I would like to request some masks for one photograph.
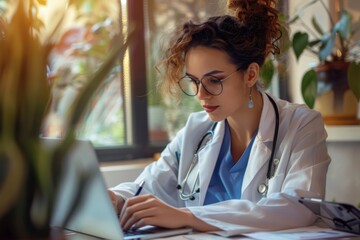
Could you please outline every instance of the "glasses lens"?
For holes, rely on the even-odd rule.
[[[215,77],[211,76],[206,76],[208,77],[203,78],[202,82],[203,86],[209,93],[213,95],[217,95],[221,94],[222,90],[223,90],[222,81]]]
[[[194,96],[196,95],[198,91],[198,87],[197,82],[189,77],[185,76],[178,82],[181,89],[185,94],[190,96]]]

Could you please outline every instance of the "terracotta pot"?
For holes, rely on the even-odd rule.
[[[325,123],[329,125],[344,124],[357,124],[360,122],[357,118],[357,100],[355,96],[349,88],[347,78],[347,71],[350,64],[345,62],[333,62],[318,66],[315,68],[318,78],[318,95],[316,99],[314,108],[322,113]]]

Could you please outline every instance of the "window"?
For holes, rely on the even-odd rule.
[[[66,118],[66,110],[69,106],[79,87],[86,82],[88,75],[97,68],[103,59],[107,56],[112,36],[116,34],[127,34],[134,26],[134,35],[124,59],[120,59],[103,86],[91,102],[91,106],[78,130],[79,137],[92,140],[101,161],[111,161],[151,157],[157,152],[161,152],[168,142],[184,124],[190,112],[201,110],[194,98],[184,96],[183,103],[175,108],[172,104],[165,105],[155,87],[157,78],[155,67],[165,49],[168,37],[174,28],[188,20],[199,21],[204,20],[210,16],[225,14],[227,0],[187,0],[179,1],[157,0],[109,0],[105,1],[85,0],[74,13],[75,17],[53,52],[52,63],[49,67],[49,78],[57,84],[57,88],[53,92],[54,96],[46,130],[48,136],[56,136],[61,135],[61,129],[62,119]],[[48,0],[48,4],[57,0]]]

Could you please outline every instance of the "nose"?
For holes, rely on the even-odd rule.
[[[211,93],[210,95],[204,87],[202,83],[200,83],[198,87],[199,88],[198,92],[197,97],[199,100],[205,99],[209,99],[207,98],[211,97]]]

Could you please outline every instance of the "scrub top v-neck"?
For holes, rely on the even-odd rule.
[[[225,132],[224,137],[215,168],[211,178],[204,202],[204,205],[206,205],[222,201],[233,199],[241,199],[241,190],[244,176],[245,172],[248,162],[251,150],[257,131],[254,134],[249,144],[240,158],[235,165],[231,153],[231,143],[230,130],[227,122],[226,121]]]

